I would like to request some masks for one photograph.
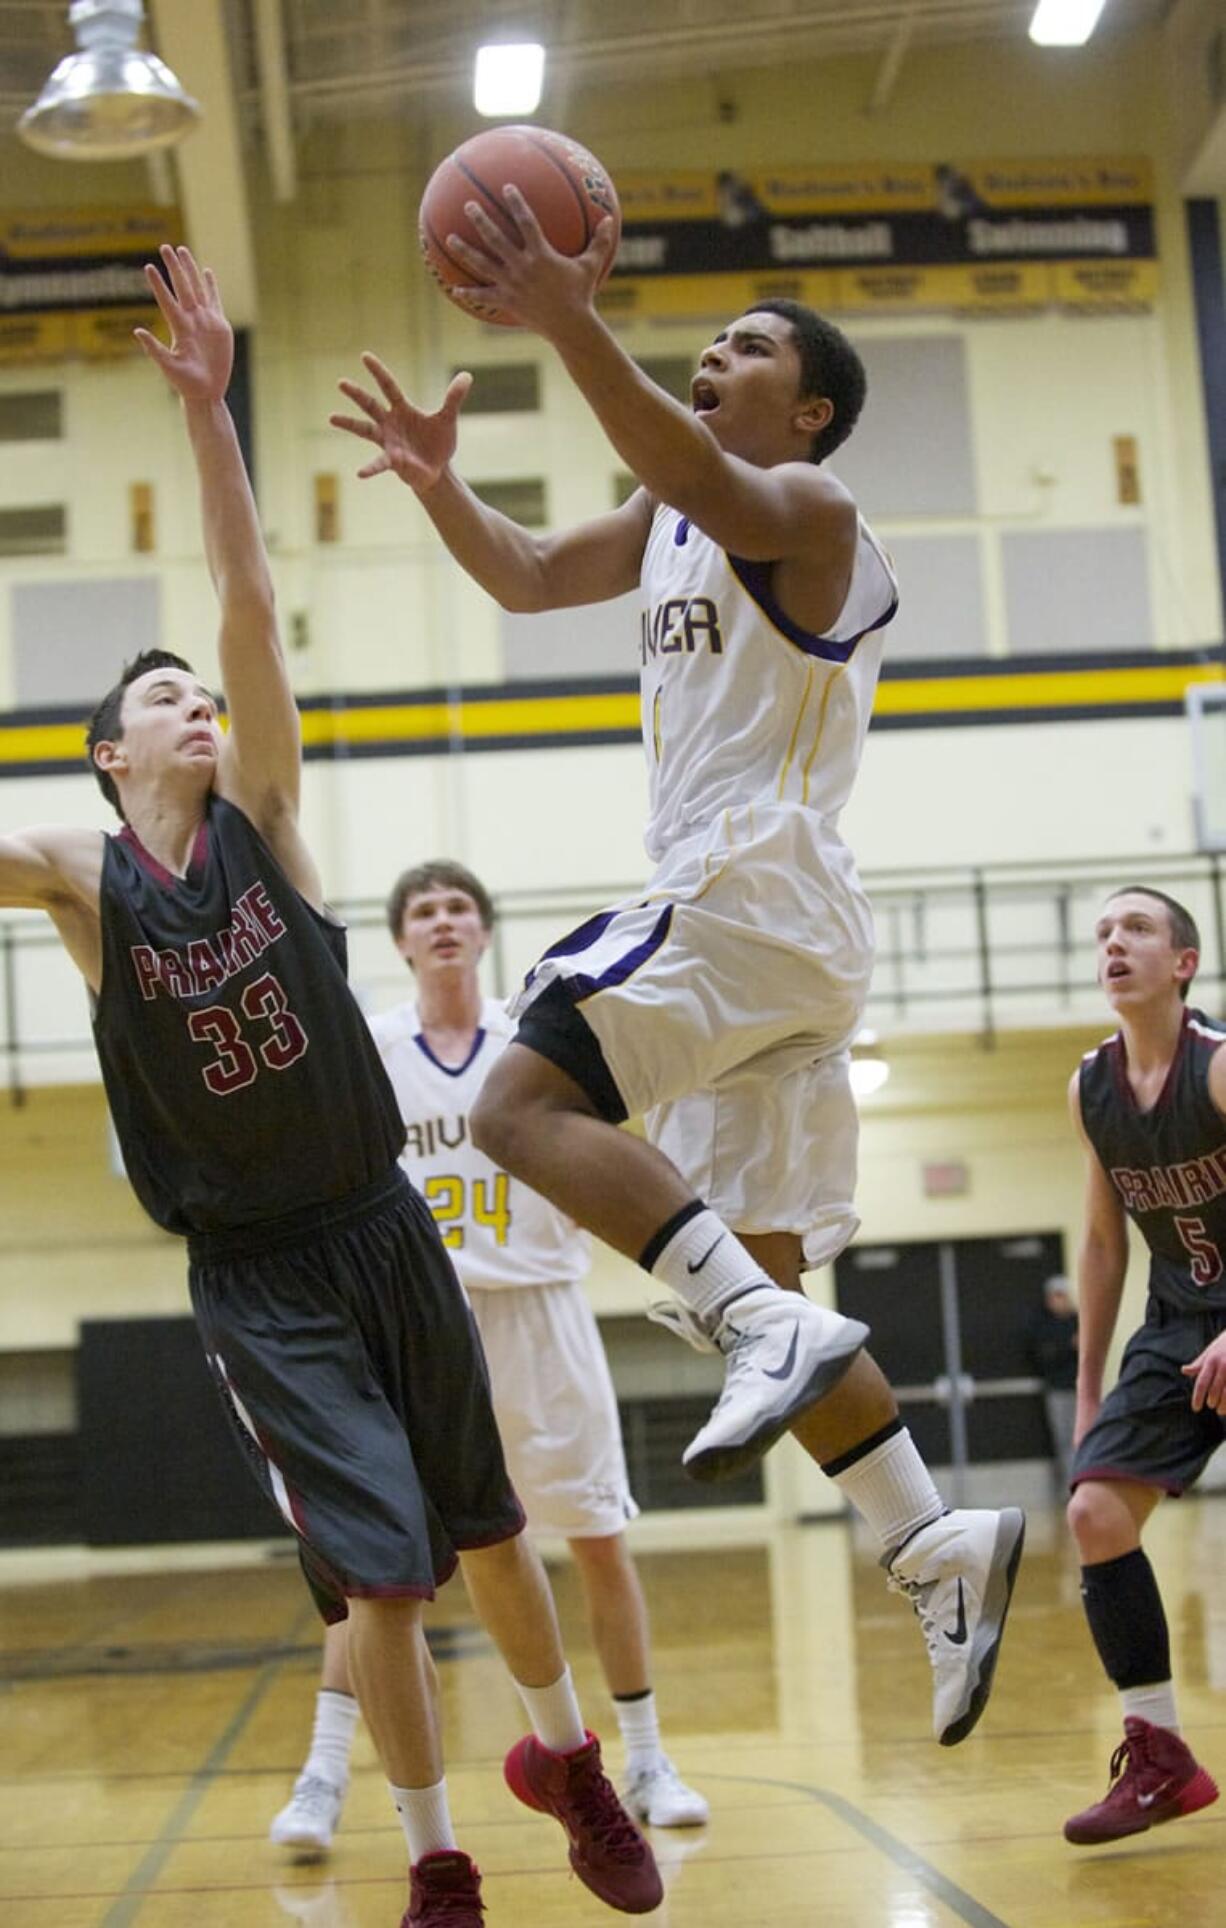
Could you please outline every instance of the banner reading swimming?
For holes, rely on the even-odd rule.
[[[1135,312],[1152,304],[1158,285],[1150,164],[1144,159],[1105,156],[1043,161],[789,167],[745,172],[618,173],[623,216],[622,245],[600,305],[610,317],[677,316],[732,312],[774,295],[799,299],[825,312],[914,312],[1025,313],[1052,306],[1099,312]]]

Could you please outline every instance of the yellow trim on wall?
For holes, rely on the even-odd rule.
[[[1185,665],[1013,673],[883,681],[877,690],[873,713],[883,716],[965,711],[1032,710],[1040,714],[1046,709],[1181,701],[1188,686],[1198,683],[1217,683],[1223,681],[1223,667],[1215,665]]]

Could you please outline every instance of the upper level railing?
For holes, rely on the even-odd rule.
[[[1216,1013],[1226,979],[1226,916],[1221,858],[1213,854],[875,871],[864,876],[877,919],[878,957],[865,1021],[883,1036],[926,1031],[976,1034],[988,1045],[1002,1030],[1108,1021],[1094,975],[1093,926],[1104,895],[1126,883],[1147,882],[1186,905],[1199,924],[1203,947],[1196,999]],[[98,1074],[90,1036],[86,993],[46,919],[29,912],[0,915],[0,1082],[17,1104],[26,1090],[39,1084],[96,1081]],[[486,981],[497,995],[511,990],[534,959],[562,933],[636,886],[594,885],[590,888],[507,893],[501,897]],[[358,899],[336,906],[349,923],[351,981],[364,1008],[378,1011],[408,994],[405,969],[391,946],[380,902]]]

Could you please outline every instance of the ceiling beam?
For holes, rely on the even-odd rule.
[[[258,314],[257,281],[237,104],[231,71],[222,0],[150,0],[159,53],[203,108],[199,127],[173,150],[186,232],[192,248],[216,273],[230,317],[236,326],[252,326]]]
[[[293,202],[297,191],[297,167],[291,111],[282,0],[254,0],[256,49],[264,146],[275,198],[280,203]]]

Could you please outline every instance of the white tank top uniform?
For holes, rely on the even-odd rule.
[[[513,1481],[532,1529],[571,1538],[617,1533],[639,1511],[630,1495],[615,1396],[599,1331],[582,1283],[591,1265],[588,1236],[540,1195],[499,1169],[472,1144],[467,1120],[484,1080],[516,1030],[502,1003],[484,999],[477,1033],[465,1064],[451,1067],[436,1058],[422,1032],[415,1003],[408,1002],[371,1019],[371,1030],[396,1095],[407,1136],[400,1163],[427,1201],[472,1305],[486,1354],[496,1417]]]
[[[790,621],[772,595],[773,564],[732,557],[675,510],[657,507],[644,553],[641,656],[642,728],[651,788],[645,848],[657,866],[644,892],[595,918],[540,959],[511,1009],[519,1016],[548,984],[562,977],[596,1038],[629,1114],[645,1116],[649,1134],[713,1208],[740,1232],[798,1232],[812,1265],[830,1260],[852,1236],[857,1125],[848,1080],[848,1047],[860,1023],[871,970],[874,936],[870,909],[837,823],[859,767],[880,668],[884,629],[898,609],[893,567],[862,517],[848,592],[838,618],[821,637]]]

